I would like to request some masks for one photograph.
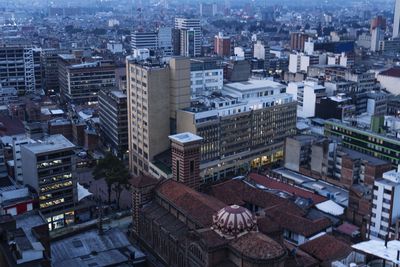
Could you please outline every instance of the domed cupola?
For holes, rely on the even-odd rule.
[[[242,235],[252,231],[257,231],[257,227],[256,218],[249,210],[243,207],[236,205],[231,205],[233,206],[228,206],[222,209],[216,214],[213,217],[213,224],[212,229],[216,231],[220,235],[228,239],[231,239]]]

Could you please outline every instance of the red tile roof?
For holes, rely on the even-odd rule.
[[[286,250],[279,244],[275,241],[263,234],[255,232],[251,232],[244,235],[233,240],[229,244],[232,249],[238,252],[242,255],[247,255],[245,256],[257,260],[271,260],[278,259],[286,255]]]
[[[315,258],[322,262],[330,261],[339,260],[346,257],[351,253],[352,249],[350,246],[343,242],[330,235],[327,234],[302,244],[299,248]]]
[[[360,228],[355,225],[345,222],[343,224],[336,228],[336,230],[342,233],[347,235],[352,236],[353,233],[360,230]]]
[[[277,181],[263,175],[261,175],[256,173],[252,173],[247,177],[252,180],[258,184],[262,185],[268,188],[287,192],[288,193],[302,197],[302,198],[311,199],[313,200],[314,204],[317,204],[325,201],[329,199],[324,197],[307,190],[297,187],[284,183]]]
[[[381,75],[395,77],[400,77],[400,68],[398,67],[393,67],[389,69],[381,72],[378,74]]]
[[[158,186],[157,190],[157,194],[170,202],[178,209],[185,213],[189,217],[204,227],[210,227],[212,224],[212,216],[227,205],[222,202],[211,196],[206,195],[196,191],[184,185],[170,179],[163,182]]]
[[[291,231],[295,233],[300,234],[306,237],[310,237],[324,231],[331,226],[331,221],[326,217],[318,219],[313,221],[298,214],[293,213],[289,211],[285,208],[279,207],[275,207],[273,208],[265,210],[265,214],[277,223],[283,228]]]

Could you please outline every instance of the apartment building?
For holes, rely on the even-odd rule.
[[[368,226],[368,238],[384,240],[387,238],[394,239],[399,239],[395,232],[398,234],[396,228],[398,228],[397,222],[400,218],[400,166],[398,169],[389,171],[384,173],[382,179],[376,180],[374,184],[373,191],[372,209],[370,219]]]

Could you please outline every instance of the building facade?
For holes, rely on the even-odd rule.
[[[62,135],[53,135],[43,142],[23,145],[21,148],[21,155],[24,184],[30,185],[38,193],[39,201],[39,209],[46,218],[50,230],[61,228],[66,225],[74,223],[75,219],[75,206],[77,202],[77,182],[74,176],[75,165],[74,152],[75,146]]]
[[[201,49],[202,35],[201,31],[200,20],[198,19],[179,18],[175,18],[175,29],[180,29],[180,55],[188,57],[195,57],[201,55]]]
[[[109,147],[113,154],[121,158],[126,156],[128,148],[128,122],[127,99],[127,95],[121,91],[114,90],[110,91],[106,90],[101,90],[99,96],[99,115],[100,121],[101,135],[107,147]]]

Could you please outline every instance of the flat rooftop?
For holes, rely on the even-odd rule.
[[[248,91],[260,89],[265,88],[285,88],[285,86],[277,82],[276,82],[269,80],[249,80],[247,81],[241,82],[229,83],[224,85],[225,88],[228,88],[241,91]]]
[[[197,135],[193,134],[189,132],[185,132],[183,133],[177,134],[169,136],[170,140],[171,140],[178,143],[183,144],[199,141],[203,140],[203,138]]]
[[[44,141],[31,144],[24,145],[25,148],[29,150],[35,154],[47,153],[48,152],[60,150],[70,149],[74,149],[76,145],[72,144],[67,138],[60,134],[56,134],[58,135],[52,135],[50,136],[45,140]]]

